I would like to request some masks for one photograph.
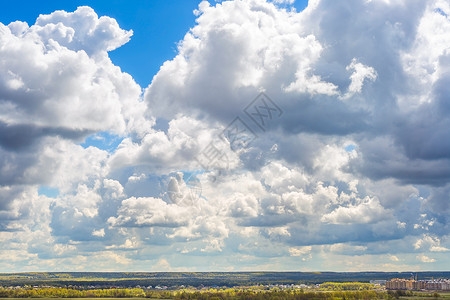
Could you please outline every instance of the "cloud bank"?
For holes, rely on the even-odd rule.
[[[49,15],[41,15],[33,26],[19,21],[0,26],[0,237],[2,243],[0,271],[50,270],[337,270],[439,270],[449,262],[450,133],[449,129],[450,37],[450,5],[445,1],[312,1],[301,13],[289,8],[291,1],[237,0],[211,4],[203,0],[196,12],[196,24],[179,43],[175,57],[163,64],[150,85],[143,89],[109,60],[108,53],[130,40],[132,32],[121,29],[113,18],[99,17],[90,7],[80,7],[74,12],[57,11]],[[271,98],[261,103],[280,109],[264,127],[256,125],[247,108],[261,91]],[[219,138],[234,128],[233,120],[246,124],[252,143]],[[204,167],[198,158],[215,153],[227,158],[226,164]],[[100,139],[119,141],[116,147],[105,149],[88,142]],[[262,105],[257,112],[265,112],[267,122],[271,107]]]

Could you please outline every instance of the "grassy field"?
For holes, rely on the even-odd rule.
[[[433,299],[434,300],[438,299],[443,300],[450,300],[450,292],[440,292],[438,297],[428,296],[431,294],[428,292],[415,292],[419,295],[415,296],[407,297],[400,297],[400,299],[417,300],[429,300]]]

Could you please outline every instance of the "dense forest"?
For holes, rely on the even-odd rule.
[[[82,287],[95,286],[100,288],[149,286],[178,286],[182,285],[195,287],[202,286],[248,286],[260,284],[317,284],[327,282],[368,282],[372,280],[388,280],[394,278],[411,278],[411,272],[341,272],[225,272],[38,272],[34,273],[20,273],[0,274],[0,286],[22,285],[47,285],[59,287],[77,286]],[[418,279],[445,278],[450,278],[450,272],[417,272]]]

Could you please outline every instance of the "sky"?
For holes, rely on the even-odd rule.
[[[0,13],[0,272],[53,271],[400,271],[447,270],[450,265],[450,238],[450,4],[444,0],[354,0],[344,1],[322,0],[137,1],[28,1],[3,3]]]

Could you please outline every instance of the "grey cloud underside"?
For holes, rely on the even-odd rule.
[[[91,130],[76,129],[60,127],[55,128],[51,127],[31,125],[26,124],[20,125],[9,125],[6,123],[0,121],[0,146],[9,151],[17,151],[19,152],[31,146],[37,141],[46,136],[55,136],[76,141],[80,141],[87,136],[95,132]]]
[[[369,112],[362,110],[354,110],[350,108],[344,103],[336,102],[335,98],[304,99],[298,100],[294,98],[290,101],[295,104],[287,105],[281,121],[281,125],[287,134],[308,133],[323,135],[333,135],[344,136],[368,131],[370,129],[371,117]],[[316,122],[319,115],[320,117],[320,122]]]

